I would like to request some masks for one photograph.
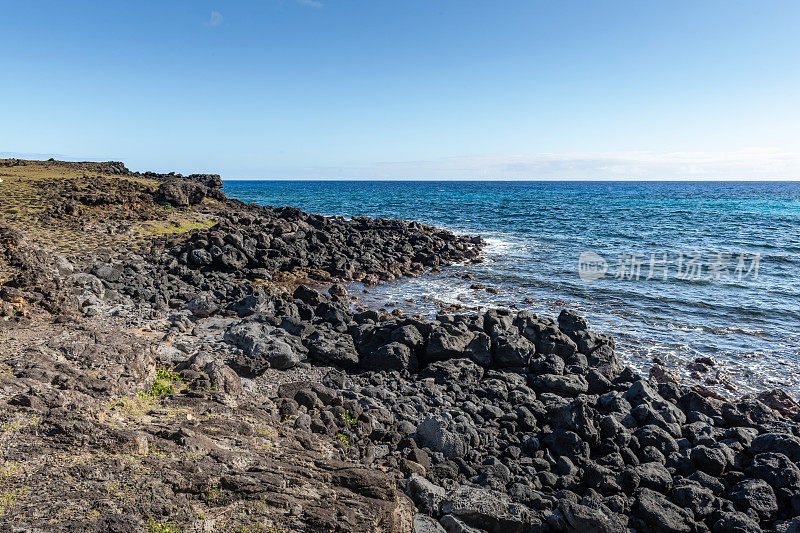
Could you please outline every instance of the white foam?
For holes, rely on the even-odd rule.
[[[487,244],[484,250],[489,254],[506,254],[512,252],[518,252],[524,249],[524,245],[521,243],[502,239],[495,237],[486,237],[484,239]]]

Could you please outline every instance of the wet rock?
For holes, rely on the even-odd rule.
[[[756,399],[778,412],[787,417],[791,417],[800,413],[800,402],[793,398],[785,391],[781,389],[775,389],[763,392],[758,394]]]
[[[344,285],[340,283],[334,283],[329,287],[328,292],[330,295],[340,297],[346,297],[348,293]]]

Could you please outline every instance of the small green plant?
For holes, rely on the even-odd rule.
[[[182,381],[182,378],[177,374],[164,367],[156,367],[156,373],[157,379],[163,380],[176,381]]]
[[[156,379],[148,390],[137,393],[140,398],[148,397],[155,398],[168,394],[174,393],[185,385],[182,378],[177,374],[163,367],[156,367]]]
[[[350,410],[346,410],[343,416],[349,425],[353,428],[357,428],[358,424],[358,420],[351,415],[349,411]]]
[[[219,483],[210,483],[206,488],[204,492],[205,499],[211,502],[219,501],[222,497],[223,491],[220,487]]]
[[[348,436],[341,433],[336,434],[336,438],[346,446],[350,446],[350,440]]]
[[[149,390],[138,393],[141,395],[153,397],[158,397],[163,395],[175,393],[176,390],[173,384],[169,383],[165,383],[157,380],[151,386]]]

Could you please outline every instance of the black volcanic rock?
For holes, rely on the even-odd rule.
[[[207,187],[199,183],[189,181],[174,179],[162,183],[158,188],[154,195],[157,201],[177,207],[187,207],[201,202],[206,196],[208,192]]]

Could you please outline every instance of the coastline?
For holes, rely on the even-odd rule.
[[[733,400],[677,383],[667,375],[642,376],[618,363],[612,338],[592,331],[583,318],[567,310],[554,319],[496,309],[480,313],[444,313],[431,320],[353,307],[342,282],[355,280],[370,285],[428,272],[459,261],[478,261],[483,241],[407,221],[313,216],[294,208],[267,208],[224,198],[219,175],[132,174],[120,163],[24,162],[0,168],[3,184],[32,199],[30,210],[3,203],[0,274],[2,303],[0,381],[3,433],[0,523],[11,526],[60,530],[132,531],[167,526],[179,531],[257,527],[296,531],[619,531],[795,531],[800,523],[800,417],[796,400],[776,394]]]
[[[800,346],[793,324],[800,322],[800,298],[791,287],[797,284],[798,248],[791,243],[798,220],[797,203],[798,183],[781,186],[759,183],[689,184],[630,183],[452,182],[363,183],[269,182],[230,183],[222,190],[234,197],[264,205],[296,205],[310,212],[328,215],[359,215],[409,218],[460,233],[504,240],[503,247],[486,245],[484,263],[447,268],[447,272],[376,286],[364,297],[377,305],[403,306],[410,297],[409,313],[435,313],[437,300],[472,310],[502,307],[555,317],[564,307],[579,311],[600,331],[615,337],[619,357],[645,376],[657,356],[686,383],[700,383],[729,398],[781,387],[795,397],[800,393],[800,379],[794,371]],[[579,257],[584,250],[597,253],[608,263],[609,271],[599,279],[583,280],[579,272]],[[638,278],[623,273],[622,254],[636,255],[642,266]],[[759,274],[737,275],[738,261],[744,254],[747,266],[760,254]],[[684,268],[689,257],[700,252],[701,261],[691,275]],[[698,372],[695,359],[710,358],[716,365]],[[667,280],[657,268],[665,253],[668,261]],[[730,261],[717,278],[718,265],[723,265],[727,253]],[[500,290],[496,295],[473,285]]]

